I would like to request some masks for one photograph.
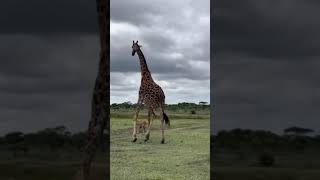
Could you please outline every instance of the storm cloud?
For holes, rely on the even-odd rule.
[[[99,42],[97,30],[98,24],[97,25],[96,5],[94,1],[59,1],[45,2],[36,0],[31,2],[26,2],[8,1],[6,0],[1,2],[0,11],[0,21],[1,25],[0,36],[0,135],[12,131],[21,131],[25,132],[36,131],[44,128],[64,125],[73,131],[77,131],[84,130],[88,123],[90,115],[90,105],[93,87],[97,71],[99,47]]]
[[[61,0],[57,0],[49,2],[40,0],[22,1],[2,0],[0,8],[0,20],[1,24],[0,33],[11,34],[16,33],[31,34],[40,35],[38,34],[67,33],[94,33],[98,31],[97,21],[96,6],[95,1],[87,0],[67,0],[69,1]]]
[[[156,82],[161,85],[166,95],[166,102],[169,103],[209,101],[210,91],[210,26],[210,1],[205,0],[197,1],[147,1],[139,0],[135,1],[123,0],[118,1],[111,1],[111,51],[111,102],[119,102],[130,101],[134,103],[137,101],[141,75],[138,57],[131,57],[131,50],[132,40],[139,40],[150,70]],[[193,91],[196,86],[197,91]]]
[[[38,0],[23,2],[3,0],[0,7],[0,106],[0,134],[15,131],[29,132],[60,125],[64,125],[74,132],[86,129],[90,116],[90,107],[92,92],[97,71],[99,47],[98,25],[95,1],[84,0],[76,1],[72,0],[64,1],[60,0],[48,2]],[[139,1],[123,1],[111,0],[111,71],[111,102],[135,101],[137,93],[140,69],[137,58],[130,55],[132,39],[137,40],[141,43],[150,68],[156,81],[163,86],[167,96],[167,103],[183,101],[209,101],[209,1],[201,1],[196,3],[189,1],[155,1],[151,2]],[[193,92],[195,86],[199,88],[196,96]],[[181,7],[181,11],[177,11],[177,7]],[[194,10],[202,7],[201,11]]]
[[[285,128],[292,126],[300,126],[314,129],[319,133],[320,127],[318,108],[320,104],[319,78],[320,34],[320,24],[317,18],[320,14],[318,10],[320,5],[317,1],[286,1],[265,0],[261,1],[247,0],[243,1],[225,0],[223,1],[215,1],[211,21],[214,42],[213,57],[215,75],[213,79],[215,102],[216,106],[214,118],[211,125],[213,134],[222,129],[240,128],[265,129],[280,133]]]

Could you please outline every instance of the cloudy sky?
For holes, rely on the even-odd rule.
[[[131,53],[132,40],[139,40],[149,68],[155,81],[162,87],[166,95],[166,103],[191,102],[210,101],[210,11],[209,0],[201,0],[197,1],[185,0],[153,0],[151,1],[139,0],[132,1],[128,0],[111,0],[111,22],[110,26],[111,56],[111,103],[116,103],[128,101],[135,103],[137,102],[141,76],[140,71],[140,64],[137,56],[132,57]]]
[[[0,135],[7,132],[16,130],[25,131],[34,131],[48,127],[53,127],[59,125],[66,125],[69,129],[77,131],[85,129],[89,121],[91,96],[97,69],[98,60],[99,42],[97,31],[98,27],[95,1],[87,0],[68,0],[44,1],[40,0],[28,1],[19,1],[3,0],[0,4],[0,97]]]
[[[320,24],[319,20],[320,14],[320,2],[315,0],[306,1],[294,0],[284,0],[280,1],[272,0],[219,0],[213,3],[214,11],[211,15],[211,24],[214,47],[210,50],[215,52],[212,60],[215,75],[212,80],[216,90],[212,91],[216,99],[216,110],[212,125],[213,132],[223,129],[240,128],[265,129],[280,133],[285,128],[291,126],[300,126],[315,129],[319,134],[320,130],[319,114],[320,104]]]
[[[90,115],[90,105],[93,87],[97,71],[99,47],[98,29],[96,9],[96,2],[89,0],[59,0],[47,2],[40,0],[22,1],[2,0],[0,6],[0,135],[15,130],[29,132],[59,125],[66,125],[70,130],[77,131],[86,129]],[[172,103],[184,101],[209,101],[209,9],[208,1],[201,1],[194,3],[187,1],[154,1],[150,2],[136,1],[125,1],[112,0],[111,38],[112,74],[112,93],[111,102],[136,101],[139,85],[135,83],[140,79],[138,73],[140,69],[137,58],[131,56],[131,44],[133,39],[138,40],[143,45],[143,49],[154,78],[163,88],[167,97],[167,103]],[[191,92],[197,87],[197,95]]]
[[[304,1],[294,0],[261,0],[257,2],[253,0],[216,0],[211,18],[212,39],[214,44],[211,48],[211,72],[211,83],[215,88],[210,96],[216,100],[214,119],[212,125],[213,133],[219,129],[242,128],[265,129],[281,132],[285,127],[296,125],[320,130],[319,112],[320,100],[319,82],[320,72],[320,24],[318,20],[320,4],[317,0]],[[39,0],[18,2],[9,0],[2,0],[0,7],[0,134],[13,130],[32,131],[63,124],[74,130],[82,130],[86,128],[90,114],[90,104],[93,86],[97,71],[99,43],[98,39],[96,7],[95,1],[87,0],[59,0],[47,2]],[[111,33],[112,83],[111,102],[136,101],[139,85],[139,63],[137,57],[131,57],[131,44],[133,39],[139,40],[154,78],[164,89],[168,103],[187,101],[208,101],[209,73],[209,52],[208,1],[151,1],[140,1],[117,1],[111,1]]]

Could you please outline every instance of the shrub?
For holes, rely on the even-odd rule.
[[[190,114],[191,113],[192,114],[196,114],[196,111],[195,110],[191,110]]]
[[[259,157],[259,161],[260,165],[266,167],[270,167],[274,165],[275,161],[274,155],[270,153],[265,153],[267,152],[260,154]]]

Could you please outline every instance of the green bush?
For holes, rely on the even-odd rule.
[[[190,113],[192,114],[196,114],[196,111],[195,110],[191,110]]]
[[[265,153],[260,154],[259,157],[259,161],[260,165],[266,167],[270,167],[274,165],[275,161],[274,155],[273,154],[264,152]]]

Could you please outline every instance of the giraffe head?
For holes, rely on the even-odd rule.
[[[140,50],[140,47],[143,47],[140,45],[138,45],[138,41],[134,42],[133,40],[132,51],[132,56],[134,56],[136,52]]]

